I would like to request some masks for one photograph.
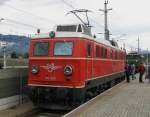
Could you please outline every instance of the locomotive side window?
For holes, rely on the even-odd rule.
[[[82,28],[80,24],[78,27],[78,32],[82,32]]]
[[[36,56],[48,56],[48,52],[49,44],[48,42],[36,42],[34,48],[33,55]]]
[[[107,49],[105,47],[104,52],[104,58],[107,58]]]
[[[117,59],[117,51],[115,51],[115,59]]]
[[[101,47],[101,57],[104,58],[105,54],[104,56],[104,51],[105,51],[103,47]]]
[[[122,60],[122,53],[120,53],[120,60]]]
[[[96,57],[100,57],[100,47],[98,46],[96,46]]]
[[[92,50],[91,46],[92,48],[91,44],[88,44],[87,47],[87,56],[90,57],[91,55],[91,51]]]
[[[113,50],[110,50],[110,57],[112,60],[113,56]]]
[[[72,55],[73,46],[73,42],[56,42],[54,48],[54,55],[60,55],[65,56]]]
[[[123,60],[123,53],[121,53],[121,60]]]

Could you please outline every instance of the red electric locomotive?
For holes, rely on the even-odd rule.
[[[52,108],[57,106],[65,108],[72,107],[72,105],[76,105],[80,104],[85,101],[89,97],[94,95],[106,88],[110,87],[117,82],[121,81],[124,77],[125,55],[125,51],[119,49],[114,41],[110,41],[106,40],[93,38],[91,34],[90,28],[82,24],[77,24],[73,25],[57,25],[54,30],[47,34],[39,34],[31,39],[30,47],[29,60],[29,74],[28,85],[31,91],[30,96],[33,102],[40,107],[45,108]]]

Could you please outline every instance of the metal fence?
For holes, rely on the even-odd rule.
[[[9,107],[8,105],[15,104],[23,103],[24,97],[25,99],[25,90],[27,86],[28,69],[26,65],[26,68],[25,66],[21,67],[21,66],[19,67],[9,66],[9,68],[4,69],[0,69],[0,109],[1,107],[1,106],[5,106],[7,105]]]

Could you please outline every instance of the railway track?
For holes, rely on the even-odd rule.
[[[71,111],[71,113],[79,109],[84,106],[88,103],[92,103],[90,102],[93,101],[98,95],[102,95],[106,92],[110,90],[114,87],[115,87],[115,85],[119,85],[121,82],[124,82],[122,81],[119,82],[118,83],[113,86],[108,88],[104,90],[100,93],[92,98],[88,99],[85,103],[76,108],[74,108],[74,109],[69,111],[65,110],[55,110],[41,109],[36,108],[27,113],[25,113],[22,115],[16,117],[62,117],[64,114],[64,117],[67,117],[65,115],[69,114]]]

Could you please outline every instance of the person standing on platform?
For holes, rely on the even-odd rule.
[[[131,71],[132,79],[133,81],[136,77],[135,76],[135,65],[133,63],[131,66]]]
[[[126,80],[128,84],[130,81],[130,77],[129,79],[130,73],[129,64],[126,64],[125,68]]]
[[[148,64],[148,65],[147,69],[148,67],[147,72],[147,77],[149,81],[150,84],[150,64]]]
[[[145,68],[142,62],[139,66],[138,70],[140,74],[139,77],[139,83],[143,83],[143,75],[145,71]]]

